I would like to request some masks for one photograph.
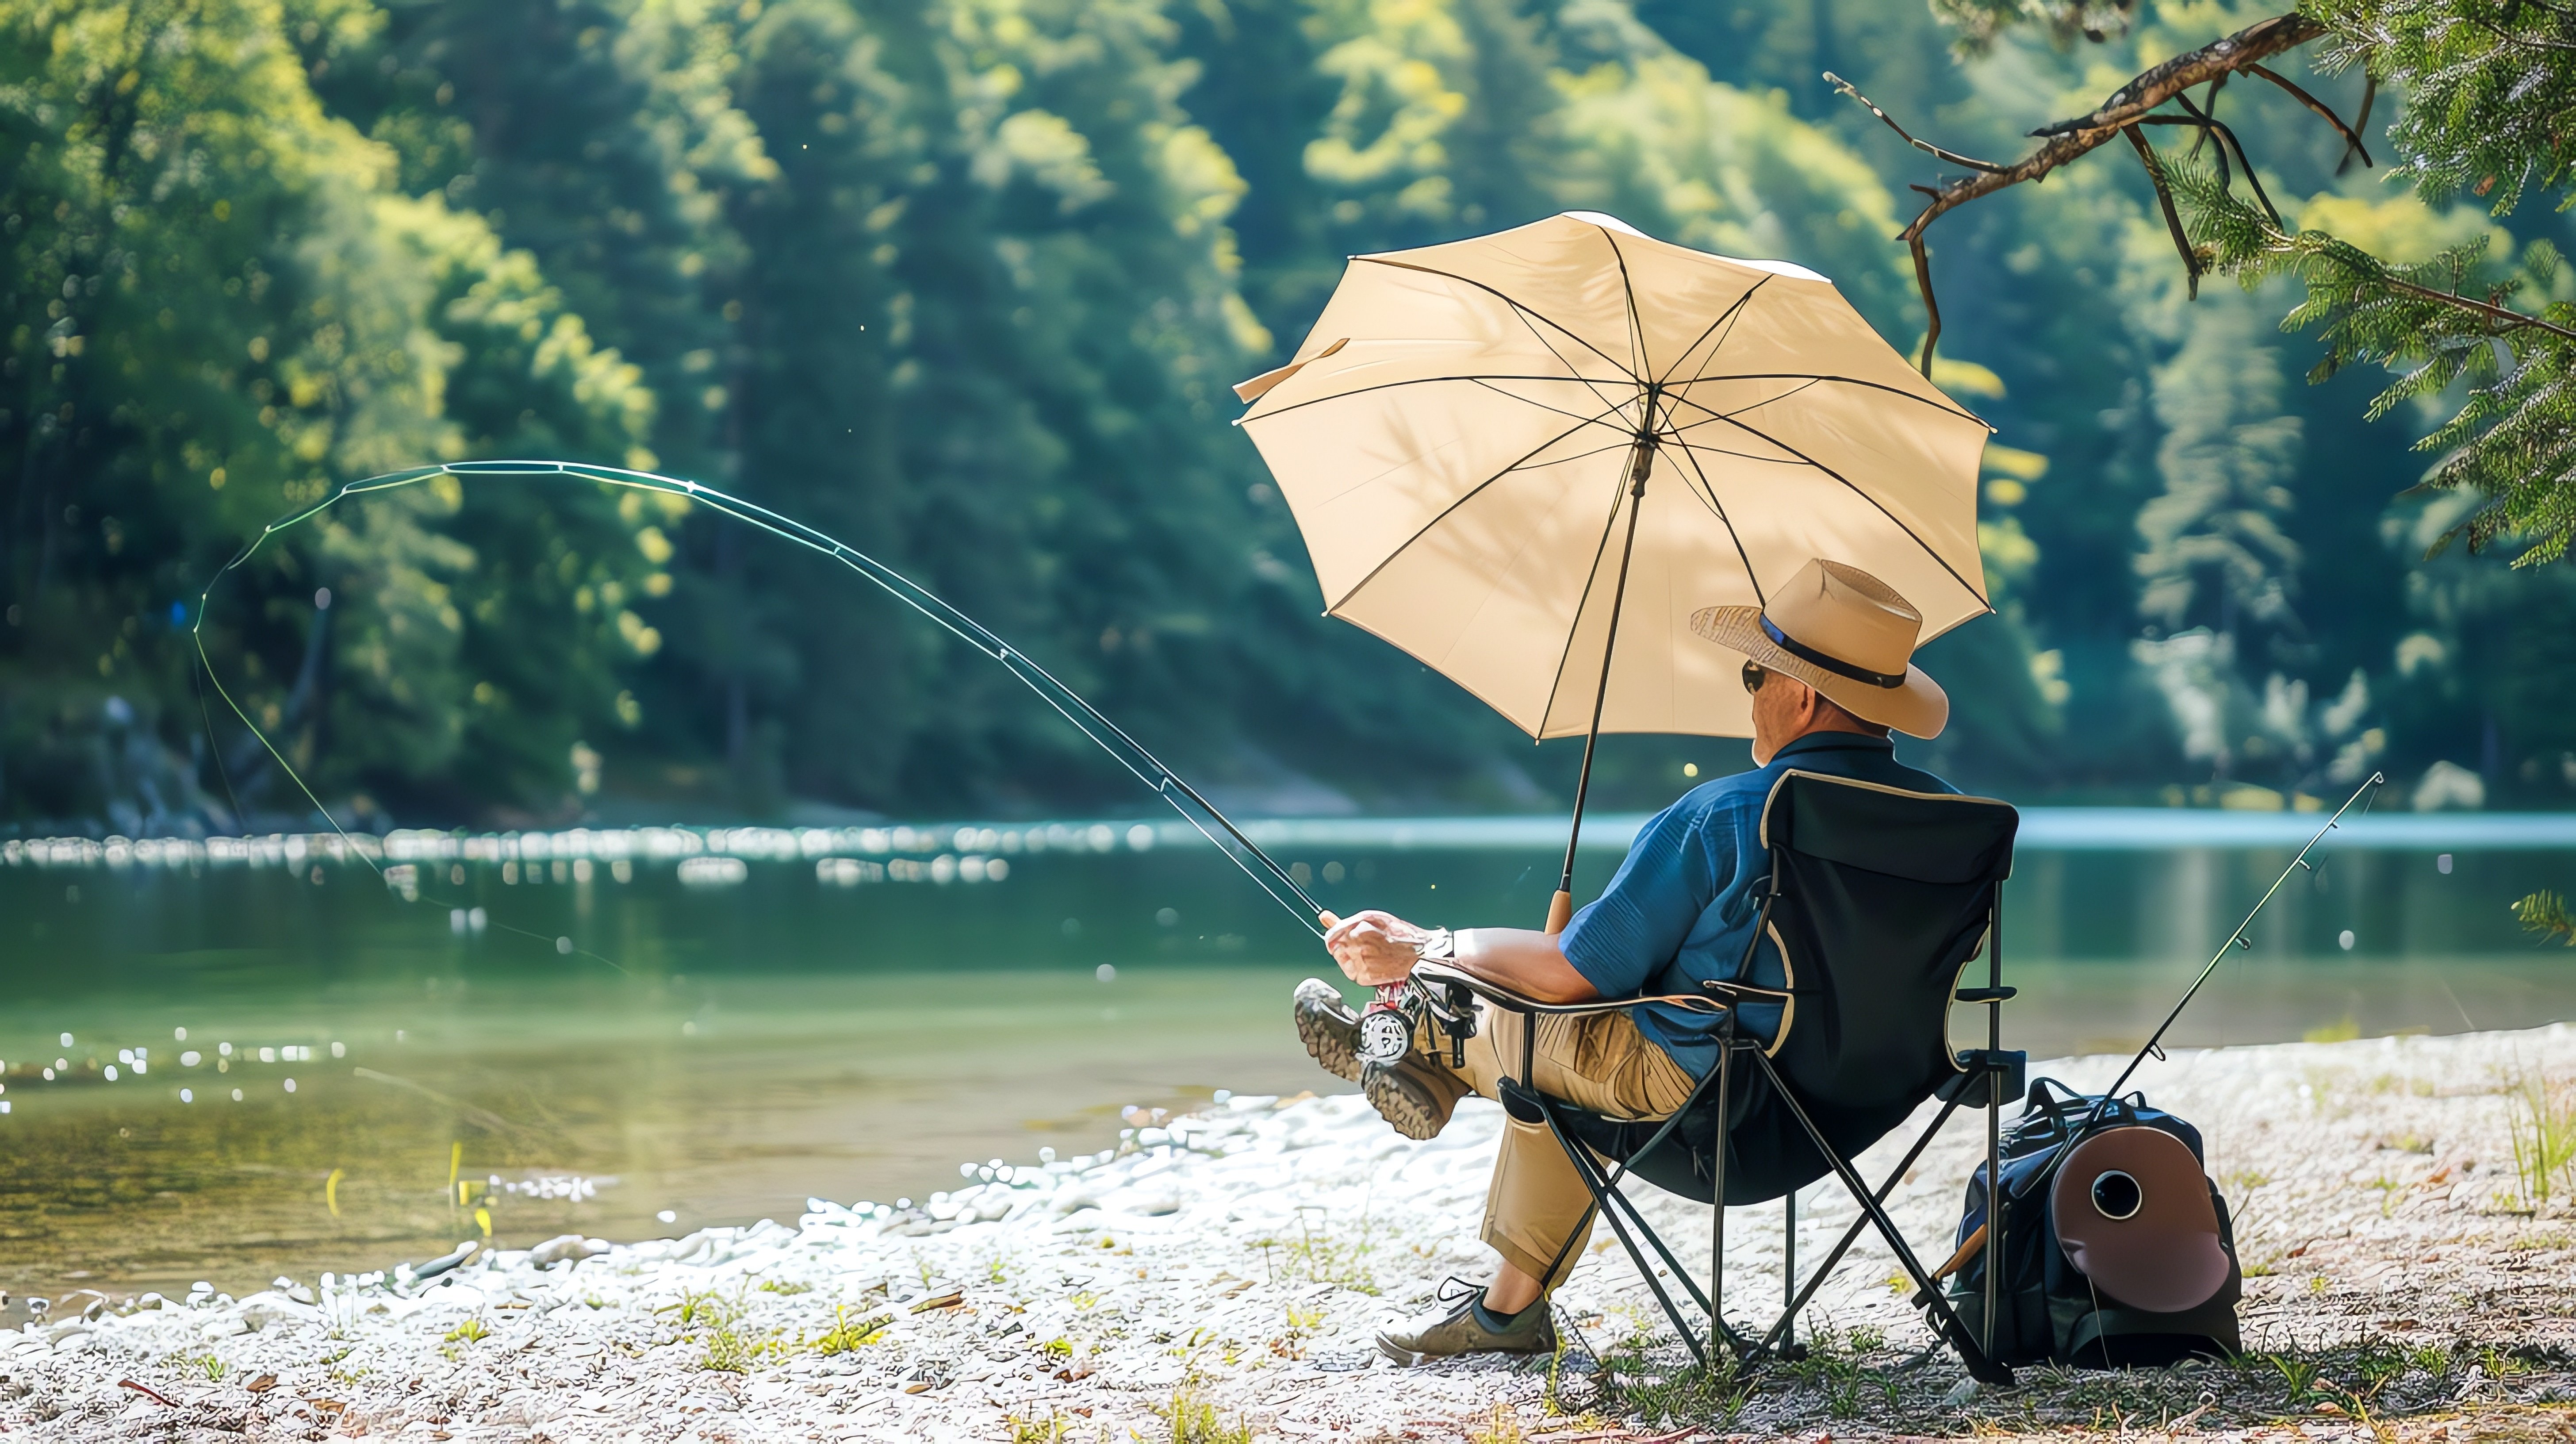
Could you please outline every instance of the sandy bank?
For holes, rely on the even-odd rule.
[[[1560,1438],[1603,1433],[1608,1413],[1657,1409],[1659,1318],[1606,1230],[1559,1299],[1580,1335],[1550,1378],[1548,1361],[1389,1369],[1369,1346],[1382,1319],[1423,1304],[1446,1275],[1482,1276],[1486,1256],[1475,1240],[1498,1111],[1472,1104],[1438,1141],[1405,1143],[1353,1097],[1241,1099],[1131,1134],[1115,1154],[975,1169],[956,1192],[907,1208],[814,1202],[801,1220],[624,1244],[564,1239],[537,1250],[487,1253],[437,1276],[299,1280],[247,1299],[140,1300],[0,1336],[0,1430],[32,1439],[312,1438],[872,1440],[1013,1438],[1013,1421],[1058,1421],[1073,1439],[1171,1438],[1174,1395],[1272,1439],[1461,1438],[1500,1427]],[[1857,1249],[1808,1316],[1832,1341],[1811,1369],[1762,1380],[1732,1413],[1735,1431],[1967,1432],[2119,1418],[2205,1430],[2304,1414],[2309,1438],[2362,1429],[2357,1413],[2426,1416],[2576,1394],[2576,1239],[2564,1199],[2534,1200],[2514,1169],[2512,1084],[2540,1074],[2576,1080],[2576,1033],[2562,1026],[2527,1032],[2180,1052],[2141,1075],[2152,1099],[2200,1124],[2241,1227],[2248,1344],[2291,1360],[2115,1380],[2029,1376],[2026,1388],[1962,1400],[1945,1359],[1896,1370],[1926,1339],[1882,1249]],[[1983,1130],[1961,1118],[1896,1190],[1890,1206],[1925,1253],[1943,1252]],[[1779,1299],[1780,1208],[1731,1215],[1729,1286],[1741,1321]],[[1811,1262],[1854,1216],[1835,1188],[1820,1184],[1801,1197],[1800,1252]],[[1664,1199],[1686,1262],[1706,1260],[1705,1213]],[[2082,1086],[2106,1083],[2118,1060],[2081,1059],[2039,1070]]]

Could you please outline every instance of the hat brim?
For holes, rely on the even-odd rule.
[[[1691,617],[1691,628],[1700,637],[1739,652],[1765,668],[1795,678],[1859,718],[1924,739],[1936,737],[1945,727],[1950,712],[1945,691],[1919,667],[1908,662],[1904,684],[1889,689],[1835,674],[1792,655],[1772,641],[1761,626],[1762,611],[1758,607],[1720,606],[1701,609]]]

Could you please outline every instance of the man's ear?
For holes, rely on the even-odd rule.
[[[1801,697],[1796,716],[1796,727],[1801,734],[1813,727],[1822,716],[1826,701],[1818,690],[1803,682],[1799,682]]]

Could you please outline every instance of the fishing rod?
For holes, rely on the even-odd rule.
[[[270,739],[224,687],[207,654],[202,631],[211,594],[224,577],[247,563],[272,536],[310,519],[348,498],[416,485],[441,476],[581,479],[612,487],[678,496],[840,562],[1009,671],[1050,707],[1160,796],[1270,896],[1319,938],[1324,910],[1295,879],[1206,798],[1081,696],[1032,659],[962,611],[882,562],[806,524],[698,482],[636,470],[551,460],[454,461],[347,482],[311,505],[271,522],[207,581],[191,633],[201,664],[220,698],[343,838],[348,835]]]
[[[2150,1056],[2164,1057],[2160,1042],[2234,948],[2252,949],[2245,935],[2258,916],[2297,870],[2314,870],[2307,857],[2331,832],[2338,829],[2342,817],[2359,802],[2369,811],[2362,798],[2385,783],[2384,774],[2374,771],[2298,852],[2220,947],[2160,1024],[2111,1085],[2096,1100],[2091,1111],[2066,1135],[2071,1142],[2098,1123],[2122,1088]],[[2054,1172],[2054,1164],[2035,1174],[2032,1189]],[[2027,1197],[2029,1189],[2016,1196]]]

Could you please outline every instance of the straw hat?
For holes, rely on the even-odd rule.
[[[1945,691],[1909,659],[1922,629],[1922,615],[1898,593],[1865,571],[1834,561],[1812,558],[1786,585],[1771,591],[1765,607],[1723,606],[1700,609],[1690,620],[1694,633],[1739,652],[1764,667],[1797,679],[1859,718],[1927,739],[1940,734],[1950,710]]]

